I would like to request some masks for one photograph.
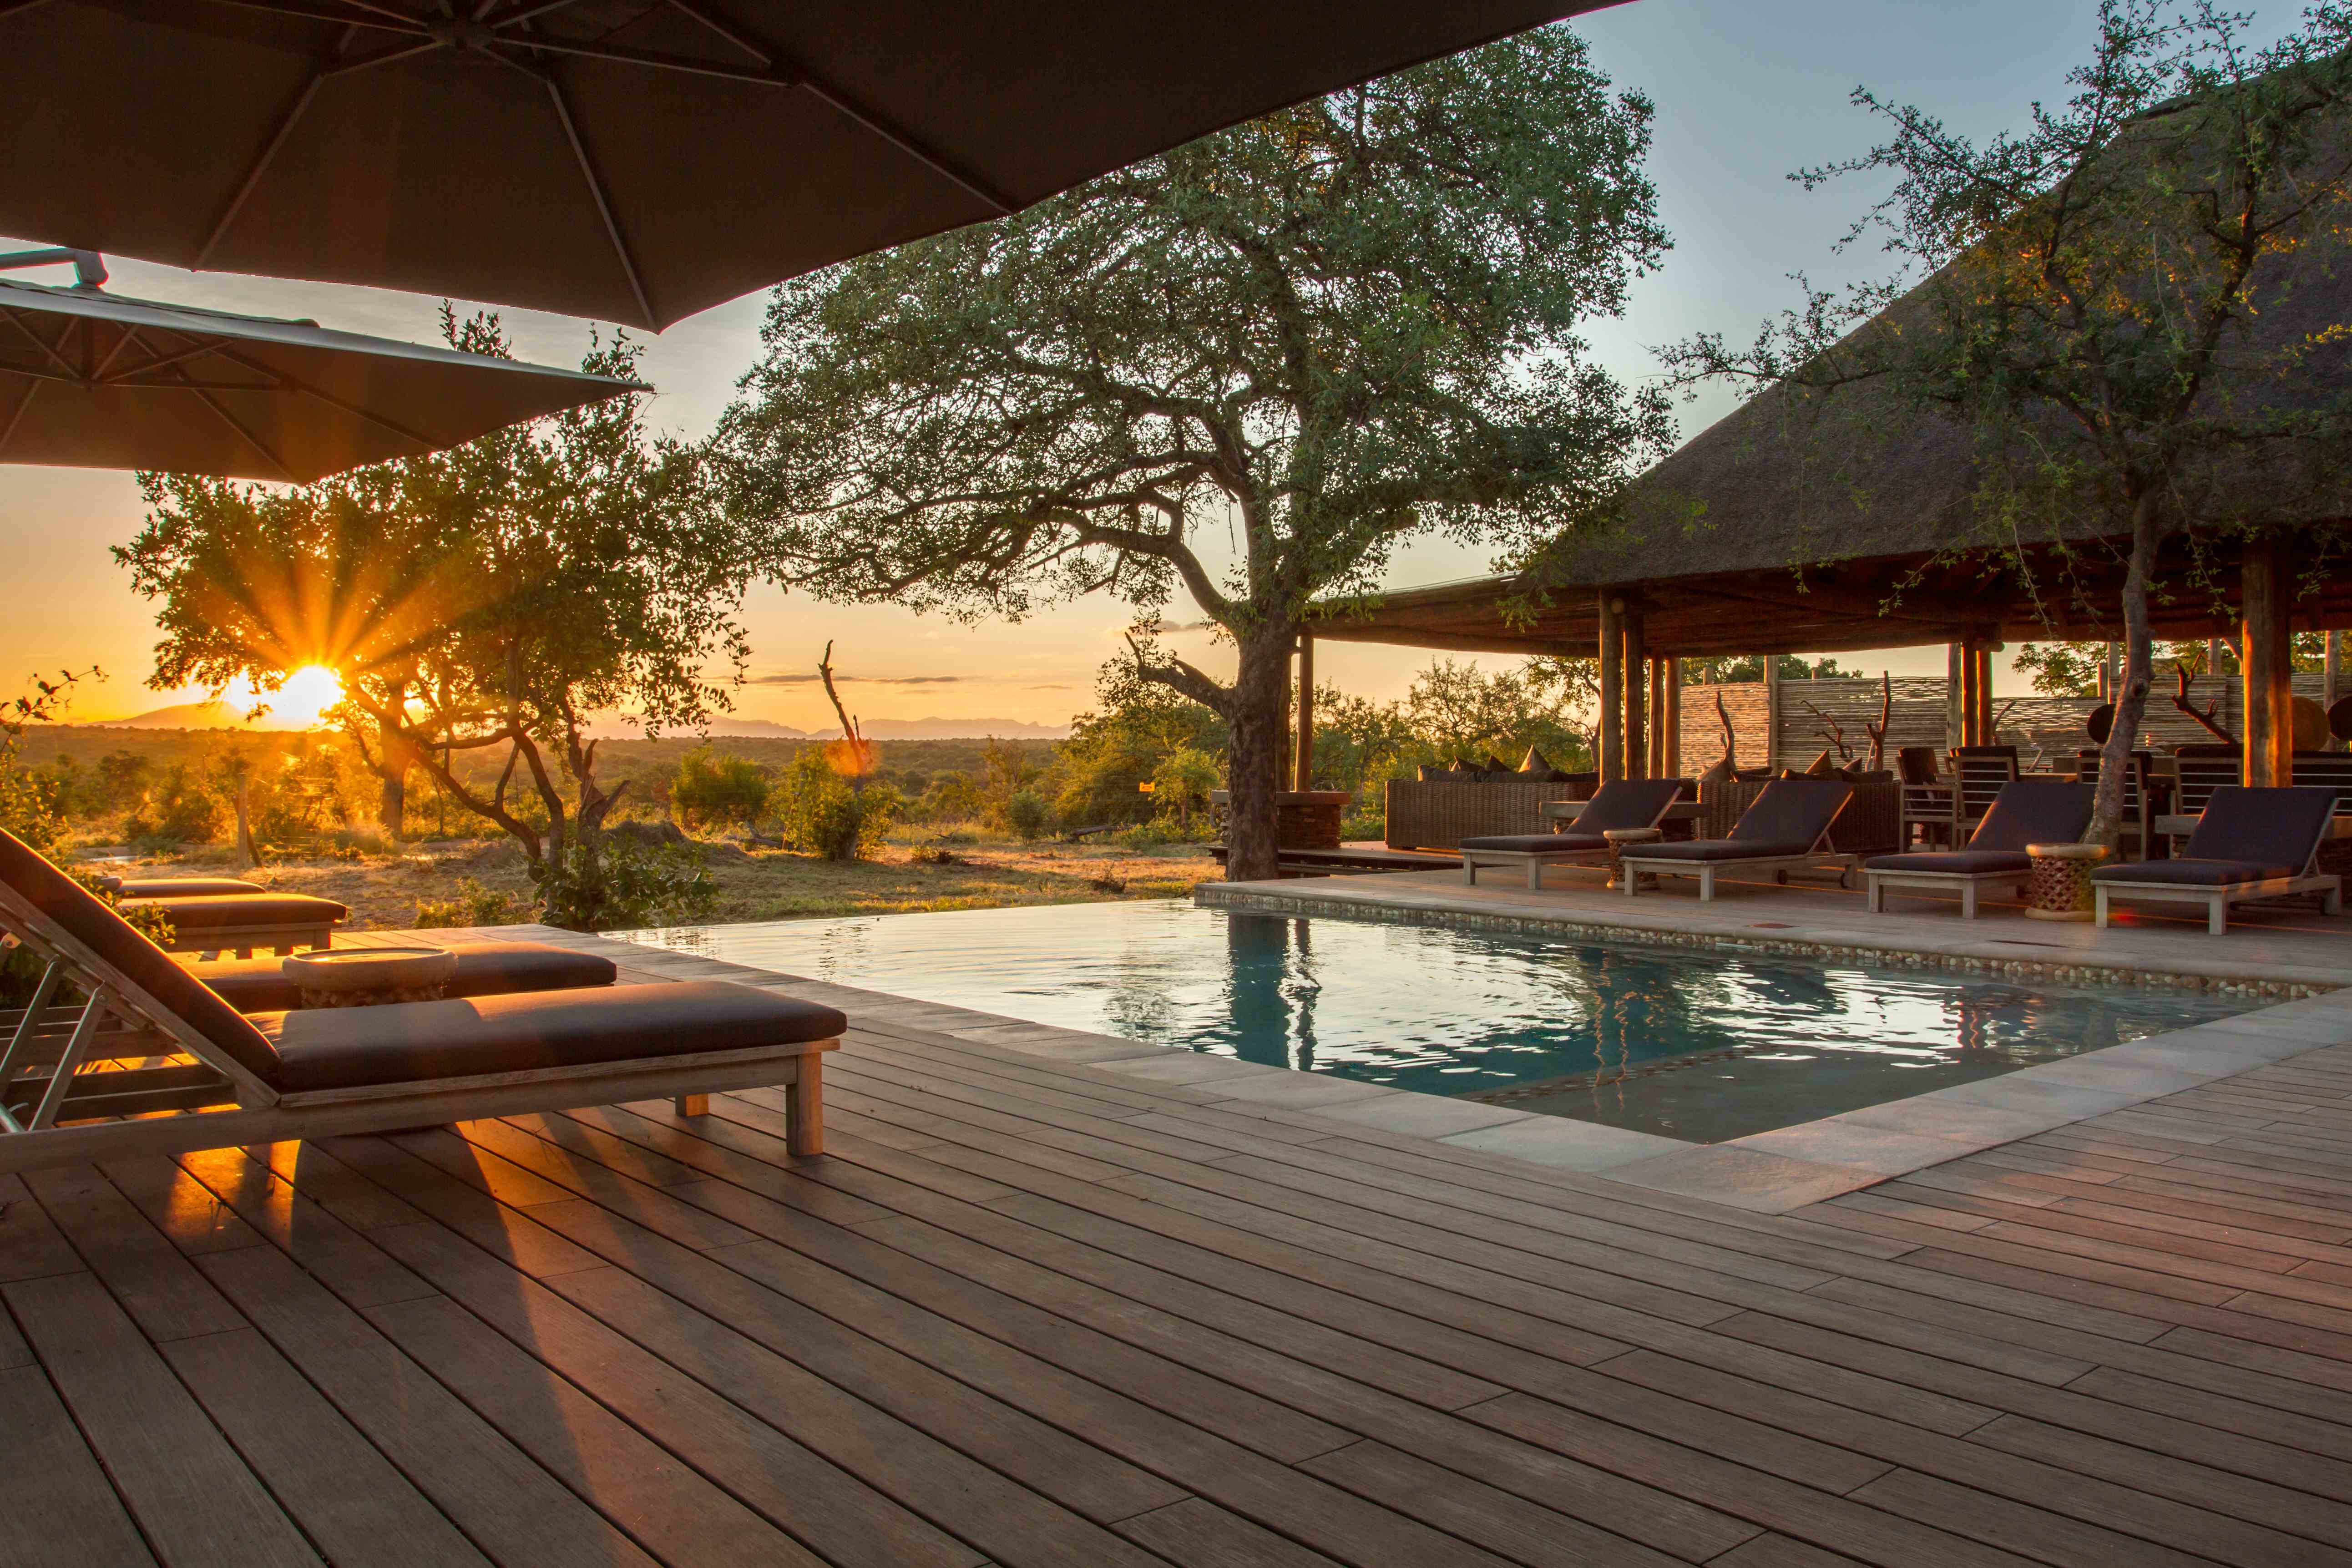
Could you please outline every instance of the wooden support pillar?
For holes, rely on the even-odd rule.
[[[1659,660],[1662,670],[1660,684],[1661,700],[1654,728],[1660,738],[1658,766],[1654,770],[1654,777],[1678,777],[1681,773],[1681,732],[1682,681],[1681,661],[1678,658],[1667,657]]]
[[[1998,743],[1994,717],[1991,672],[1992,650],[1989,645],[1979,645],[1975,651],[1977,665],[1974,688],[1978,708],[1977,731],[1979,736],[1978,744],[1990,746]]]
[[[1948,679],[1946,700],[1946,750],[1964,744],[1964,658],[1962,643],[1948,643]]]
[[[1767,653],[1763,658],[1766,719],[1763,766],[1776,772],[1780,766],[1782,696],[1779,653]]]
[[[1599,665],[1599,713],[1596,728],[1600,754],[1596,760],[1601,784],[1623,779],[1623,747],[1622,601],[1604,592],[1599,597],[1597,640]]]
[[[1314,702],[1314,638],[1303,632],[1298,638],[1297,720],[1294,749],[1295,778],[1294,788],[1300,793],[1313,790]]]
[[[2323,675],[2323,708],[2328,711],[2332,720],[2334,708],[2342,696],[2340,676],[2341,631],[2330,630],[2324,634]]]
[[[1977,689],[1979,666],[1973,643],[1965,641],[1955,645],[1955,660],[1958,674],[1958,745],[1972,746],[1981,743],[1978,729],[1979,707]]]
[[[1648,673],[1642,620],[1639,610],[1628,610],[1622,617],[1623,642],[1624,740],[1622,754],[1626,778],[1648,777],[1647,711]]]
[[[2280,786],[2293,783],[2293,731],[2291,635],[2287,576],[2275,538],[2264,534],[2249,542],[2242,560],[2241,603],[2243,639],[2241,653],[2244,703],[2244,781],[2250,786]]]

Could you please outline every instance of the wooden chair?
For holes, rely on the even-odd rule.
[[[2293,783],[2297,786],[2328,787],[2336,791],[2336,816],[2352,816],[2352,752],[2342,752],[2296,750],[2292,755]]]
[[[0,1173],[61,1163],[303,1139],[658,1098],[683,1100],[747,1087],[788,1086],[788,1147],[795,1153],[822,1152],[821,1060],[847,1026],[838,1011],[755,987],[706,983],[562,991],[244,1016],[23,842],[0,831],[0,925],[45,965],[26,1006],[0,1018]]]
[[[1916,845],[1951,848],[1956,844],[1956,795],[1952,782],[1941,776],[1933,747],[1903,747],[1897,751],[1897,776],[1901,785],[1899,828],[1899,846],[1906,850]]]
[[[1956,841],[1962,831],[1971,831],[1991,808],[2002,788],[2020,777],[2018,749],[2014,745],[1959,746],[1952,750],[1956,799],[1953,834]]]
[[[2124,783],[2120,835],[2137,848],[2135,858],[2145,860],[2152,856],[2154,843],[2154,791],[2151,785],[2152,752],[2135,750]],[[2076,752],[2078,782],[2095,785],[2100,779],[2102,752],[2087,749]]]
[[[2242,753],[2241,746],[2230,743],[2184,743],[2175,750],[2178,785],[2174,808],[2179,815],[2194,816],[2202,813],[2215,787],[2241,784],[2242,781]],[[2305,753],[2296,753],[2298,770]]]

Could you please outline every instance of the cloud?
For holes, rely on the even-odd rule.
[[[835,674],[835,683],[860,683],[906,687],[944,685],[969,682],[978,678],[959,676],[864,677]],[[779,673],[747,678],[747,684],[764,686],[818,684],[821,679],[817,674]]]

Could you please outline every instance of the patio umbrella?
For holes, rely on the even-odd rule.
[[[34,251],[0,258],[0,267],[76,258],[82,283],[60,289],[0,278],[0,462],[165,470],[303,482],[362,464],[443,449],[509,424],[644,388],[620,380],[324,329],[312,322],[257,317],[116,297],[97,288],[105,275],[95,256]]]
[[[1017,209],[1109,169],[1274,109],[1586,9],[1597,0],[0,0],[0,101],[10,105],[0,231],[194,268],[381,286],[573,313],[657,330],[721,300],[846,258]]]

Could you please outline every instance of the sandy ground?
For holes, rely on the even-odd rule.
[[[940,863],[909,842],[887,843],[875,860],[845,865],[783,851],[745,850],[729,842],[704,846],[721,895],[712,922],[1177,897],[1222,873],[1202,846],[1178,845],[1142,852],[1097,841],[1024,843],[1012,839],[946,846],[952,861]],[[529,920],[530,885],[520,849],[505,840],[440,840],[413,845],[404,854],[305,860],[273,860],[256,870],[239,870],[233,852],[223,847],[202,847],[107,866],[126,876],[238,875],[271,887],[335,900],[352,908],[353,929],[403,929],[417,924],[419,902],[456,899],[466,878],[512,897],[514,920]]]

